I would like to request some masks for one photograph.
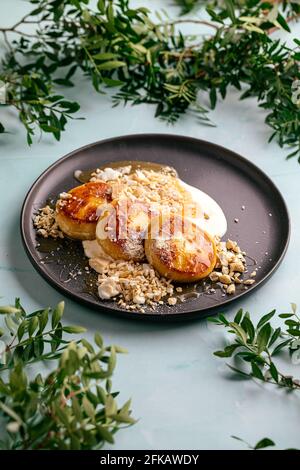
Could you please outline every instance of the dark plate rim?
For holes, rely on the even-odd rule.
[[[176,320],[197,319],[206,317],[216,309],[220,310],[229,304],[233,303],[245,295],[249,295],[255,290],[263,285],[275,272],[282,262],[288,248],[291,234],[291,222],[289,212],[285,201],[282,194],[276,185],[265,172],[252,162],[234,151],[220,145],[205,140],[178,134],[156,133],[136,133],[103,139],[83,146],[73,150],[57,160],[43,171],[34,182],[29,189],[23,202],[20,215],[20,226],[21,238],[26,252],[32,265],[42,276],[48,283],[68,297],[99,311],[105,313],[111,312],[127,318],[149,320]],[[66,288],[58,284],[42,267],[40,263],[36,260],[34,251],[30,247],[26,235],[26,221],[24,216],[30,196],[43,178],[63,162],[73,156],[92,147],[107,143],[111,143],[119,141],[125,138],[127,140],[140,138],[157,139],[155,138],[176,139],[182,141],[208,146],[213,150],[225,153],[229,157],[234,159],[258,174],[268,182],[272,191],[276,193],[280,201],[285,212],[286,224],[286,233],[283,250],[278,258],[276,263],[260,281],[254,284],[251,288],[223,301],[220,306],[214,306],[203,308],[194,308],[188,311],[173,313],[145,313],[131,312],[121,308],[112,306],[107,307],[104,305],[83,298],[79,295],[71,292]]]

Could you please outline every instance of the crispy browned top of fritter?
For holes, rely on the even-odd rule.
[[[202,230],[194,223],[177,216],[170,217],[159,221],[160,228],[158,236],[151,240],[152,247],[156,256],[164,266],[168,269],[182,273],[193,275],[198,275],[205,272],[215,260],[215,245],[213,240],[206,232]]]
[[[96,222],[98,218],[97,212],[97,208],[104,203],[111,201],[111,186],[104,182],[89,182],[71,189],[68,193],[71,197],[64,199],[60,199],[57,205],[57,211],[62,213],[73,220],[80,222]]]

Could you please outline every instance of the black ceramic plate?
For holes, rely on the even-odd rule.
[[[229,150],[211,143],[191,138],[173,135],[153,134],[140,134],[109,139],[89,145],[72,152],[56,162],[43,173],[34,184],[26,197],[21,214],[21,229],[24,245],[32,263],[46,280],[65,294],[102,312],[118,313],[136,318],[175,319],[203,316],[256,289],[273,273],[283,259],[288,245],[290,229],[289,218],[285,203],[279,191],[268,177],[249,161]],[[84,257],[80,242],[67,240],[51,242],[50,246],[37,238],[32,221],[37,209],[43,206],[51,197],[55,200],[58,194],[78,184],[73,175],[75,170],[89,170],[117,160],[140,160],[167,164],[173,166],[184,181],[203,190],[215,199],[223,209],[228,221],[228,230],[226,237],[237,241],[248,256],[249,271],[257,268],[256,283],[247,290],[238,286],[235,296],[225,296],[219,288],[214,294],[203,293],[201,285],[197,289],[198,295],[172,307],[162,306],[155,312],[139,313],[129,312],[120,308],[112,301],[101,301],[90,286],[95,284],[96,274],[86,274],[87,261]]]

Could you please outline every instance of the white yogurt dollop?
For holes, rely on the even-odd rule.
[[[184,188],[185,190],[189,192],[192,198],[193,202],[197,203],[200,208],[200,213],[201,217],[195,218],[190,218],[193,222],[212,236],[216,236],[220,237],[224,236],[227,230],[227,221],[225,215],[223,211],[217,202],[210,196],[199,189],[184,182],[180,179],[180,183]],[[206,218],[203,216],[204,212],[208,217]]]

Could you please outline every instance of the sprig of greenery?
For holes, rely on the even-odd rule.
[[[270,321],[274,316],[277,311],[274,310],[263,316],[255,326],[249,313],[240,309],[235,316],[234,320],[230,321],[222,314],[215,318],[209,318],[209,321],[217,325],[222,326],[233,336],[233,340],[226,345],[224,349],[214,352],[214,355],[221,358],[233,358],[233,363],[227,364],[233,373],[249,379],[253,379],[283,387],[289,390],[293,390],[300,391],[300,380],[284,373],[280,371],[274,359],[278,354],[287,351],[294,364],[300,364],[300,317],[297,313],[297,308],[293,302],[291,305],[291,312],[279,314],[278,317],[284,320],[284,327],[280,326],[276,327],[272,326]],[[243,442],[251,449],[257,450],[276,445],[271,439],[267,438],[262,439],[254,447],[242,439],[236,436],[232,436],[233,438]]]
[[[65,304],[61,301],[53,310],[48,308],[27,314],[17,298],[15,306],[0,307],[0,314],[5,314],[5,329],[1,329],[0,352],[0,423],[6,426],[7,436],[0,443],[2,449],[99,449],[107,442],[113,443],[115,433],[120,429],[134,423],[131,413],[129,401],[119,408],[116,401],[117,393],[112,391],[111,379],[116,365],[116,355],[126,351],[117,346],[104,346],[102,337],[96,332],[94,339],[95,346],[83,338],[76,340],[66,340],[65,334],[82,334],[86,328],[61,324]],[[34,374],[30,365],[44,363],[48,365],[49,361],[54,361],[54,367],[48,375]]]
[[[257,379],[261,381],[271,383],[294,390],[300,390],[300,381],[297,379],[280,371],[274,361],[274,357],[282,350],[288,350],[292,358],[295,363],[300,363],[300,318],[297,314],[296,309],[296,305],[292,303],[292,312],[280,314],[279,317],[285,319],[284,324],[286,328],[278,327],[272,327],[270,321],[277,312],[274,310],[263,316],[255,326],[252,321],[249,313],[240,309],[232,322],[227,320],[225,316],[221,314],[216,318],[210,318],[209,321],[225,327],[228,332],[234,335],[234,340],[221,350],[214,353],[217,357],[224,358],[233,358],[247,367],[244,369],[228,364],[229,368],[234,372],[246,377]]]
[[[98,0],[96,11],[89,8],[89,0],[30,0],[36,8],[10,28],[0,29],[6,41],[8,51],[0,69],[0,79],[7,84],[7,104],[16,108],[27,131],[29,144],[37,127],[58,139],[68,120],[80,105],[68,101],[55,91],[57,86],[73,86],[72,77],[78,69],[89,77],[95,89],[102,94],[108,86],[118,89],[113,98],[113,104],[128,103],[135,104],[146,103],[156,105],[155,115],[173,124],[183,113],[192,112],[205,124],[210,123],[205,107],[199,102],[199,90],[208,92],[212,109],[216,106],[218,99],[225,98],[229,88],[233,86],[241,91],[241,98],[256,97],[259,105],[267,111],[266,123],[274,130],[271,138],[276,138],[281,146],[291,147],[290,156],[300,156],[300,95],[299,41],[295,39],[295,48],[289,48],[284,44],[269,37],[269,33],[276,27],[289,31],[287,6],[293,9],[294,15],[299,13],[299,3],[285,2],[281,8],[271,1],[249,0],[242,1],[228,0],[206,6],[212,21],[197,19],[170,19],[165,11],[158,17],[160,22],[154,22],[146,8],[131,8],[127,0]],[[201,35],[196,39],[181,33],[177,26],[184,22],[192,22],[206,27],[210,37]],[[32,34],[23,34],[20,28],[28,23],[34,23],[37,30]],[[9,32],[21,36],[9,43],[8,36]],[[0,131],[5,132],[5,125],[0,124]]]

